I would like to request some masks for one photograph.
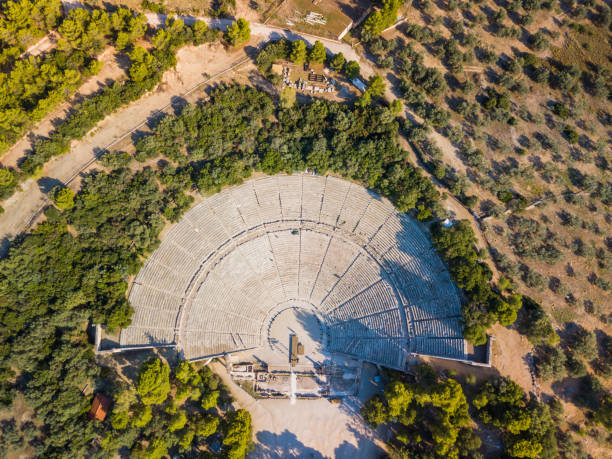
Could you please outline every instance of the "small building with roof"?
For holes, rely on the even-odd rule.
[[[101,393],[97,393],[94,398],[92,404],[91,408],[88,414],[89,418],[92,420],[104,421],[112,405],[112,400],[108,397]]]

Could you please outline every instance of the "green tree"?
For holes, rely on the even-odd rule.
[[[360,68],[359,64],[355,61],[348,61],[345,66],[344,69],[345,75],[350,79],[358,78],[360,74]]]
[[[318,40],[316,40],[313,46],[310,50],[308,58],[309,62],[314,63],[323,63],[327,56],[325,48],[323,44]]]
[[[559,342],[560,338],[554,329],[550,318],[544,309],[536,302],[529,297],[523,296],[522,300],[523,306],[523,316],[520,321],[519,326],[519,331],[527,336],[527,337],[532,344],[546,344],[553,346]]]
[[[167,455],[168,451],[168,445],[165,439],[161,437],[159,437],[151,440],[147,448],[137,454],[138,457],[142,457],[144,459],[161,459]]]
[[[287,86],[281,90],[279,95],[281,107],[285,109],[289,109],[293,107],[296,101],[296,92],[294,88]]]
[[[403,106],[402,102],[398,99],[395,99],[391,102],[390,107],[391,113],[395,116],[399,115],[401,113]]]
[[[534,439],[523,439],[515,442],[510,445],[508,449],[508,452],[511,456],[521,458],[536,458],[540,457],[543,447],[541,443]]]
[[[250,38],[251,31],[250,28],[250,24],[244,18],[240,18],[228,27],[225,34],[225,38],[228,43],[233,46],[238,46],[247,42]]]
[[[135,385],[137,391],[140,396],[143,403],[149,405],[162,404],[166,399],[170,391],[170,382],[169,378],[170,370],[169,366],[158,358],[153,357],[142,364]]]
[[[134,412],[132,416],[132,425],[139,428],[146,427],[152,419],[152,410],[151,406],[147,405],[142,405],[137,408]]]
[[[56,206],[61,210],[69,210],[73,208],[75,204],[74,199],[75,194],[70,188],[64,187],[57,187],[53,192],[53,200]]]
[[[574,334],[571,339],[570,347],[574,355],[584,360],[591,361],[597,357],[597,341],[594,333],[580,327]]]
[[[367,17],[364,23],[362,38],[367,41],[381,34],[383,30],[394,24],[397,19],[397,13],[399,9],[404,2],[404,0],[383,0],[382,4],[382,8],[376,10]]]
[[[190,429],[188,429],[181,433],[179,441],[179,447],[181,451],[189,451],[195,435],[195,431]]]
[[[379,75],[374,75],[369,78],[368,83],[368,89],[373,97],[379,97],[384,95],[385,91],[385,84],[383,78]]]
[[[7,188],[13,188],[17,183],[17,181],[14,172],[8,169],[0,168],[0,187]]]
[[[174,377],[180,382],[186,385],[191,387],[199,385],[202,381],[202,379],[194,365],[188,361],[183,360],[179,362],[174,372]]]
[[[303,64],[306,60],[307,56],[307,46],[305,42],[301,40],[297,40],[293,42],[292,47],[291,53],[289,58],[294,64],[299,65]]]
[[[499,428],[504,434],[504,441],[507,453],[513,457],[526,457],[531,458],[542,457],[553,458],[557,456],[557,447],[555,437],[555,428],[548,406],[540,403],[533,399],[528,401],[523,390],[515,383],[507,378],[497,378],[484,384],[478,394],[474,397],[473,404],[476,409],[477,416],[485,423]]]
[[[330,61],[330,66],[334,71],[339,72],[342,70],[346,62],[345,56],[341,52],[339,53],[334,55],[332,59]]]
[[[0,168],[0,199],[3,199],[13,194],[14,190],[18,187],[17,181],[16,174],[14,171],[8,169]]]
[[[603,400],[600,406],[597,410],[595,414],[595,420],[603,425],[608,431],[608,432],[612,433],[612,397],[608,394]]]
[[[385,388],[383,397],[376,396],[364,404],[362,411],[365,420],[374,427],[387,422],[393,422],[396,435],[391,445],[401,445],[400,449],[405,447],[415,457],[458,457],[460,451],[464,454],[479,448],[480,444],[470,428],[471,420],[468,413],[468,404],[460,384],[454,380],[439,381],[435,372],[425,364],[415,370],[416,383],[407,383],[393,378]],[[433,440],[425,442],[424,437]]]
[[[216,390],[206,391],[202,397],[201,401],[201,405],[203,409],[208,410],[213,408],[217,406],[218,399],[220,394],[220,392]]]
[[[110,419],[112,428],[116,430],[122,430],[127,428],[130,419],[129,417],[129,413],[124,411],[113,409]]]
[[[370,91],[366,90],[357,100],[355,103],[356,106],[364,108],[369,107],[372,103],[372,96]]]
[[[566,357],[564,352],[557,347],[543,346],[537,347],[537,358],[535,364],[538,375],[544,381],[550,380],[557,381],[564,378],[567,374],[566,367]]]
[[[271,175],[277,174],[286,167],[280,152],[273,150],[267,150],[263,155],[260,165],[261,170],[265,173]]]
[[[380,397],[376,396],[366,402],[362,408],[361,413],[365,421],[369,424],[374,428],[381,424],[385,423],[389,418],[389,414],[387,408],[383,402]]]
[[[229,457],[236,458],[241,458],[245,456],[249,449],[252,441],[252,435],[251,416],[249,412],[243,409],[234,411],[230,411],[226,416],[224,428],[224,434],[223,445],[226,447],[225,452]]]
[[[219,426],[220,422],[219,418],[213,414],[208,413],[196,421],[195,426],[196,431],[196,435],[203,437],[208,437],[214,434],[217,430]]]
[[[173,414],[169,421],[168,426],[168,431],[173,432],[182,429],[187,424],[187,418],[185,410],[180,410]]]

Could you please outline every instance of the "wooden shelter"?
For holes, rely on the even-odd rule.
[[[91,408],[88,415],[91,420],[95,419],[100,421],[104,420],[112,405],[112,400],[106,396],[101,393],[97,393],[94,398],[92,404]]]

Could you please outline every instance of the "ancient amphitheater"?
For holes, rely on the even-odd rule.
[[[135,310],[131,326],[120,333],[120,346],[125,349],[141,346],[176,345],[188,360],[269,346],[274,319],[289,309],[303,311],[316,316],[322,327],[322,346],[326,352],[340,353],[401,370],[410,353],[458,359],[466,359],[466,346],[461,334],[459,298],[446,270],[424,233],[408,216],[398,213],[390,202],[358,185],[337,178],[308,175],[278,176],[250,181],[217,194],[198,204],[164,235],[162,244],[147,261],[131,287],[129,299]]]

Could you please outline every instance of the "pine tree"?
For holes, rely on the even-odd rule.
[[[290,56],[290,60],[294,63],[298,65],[302,64],[306,61],[307,55],[307,47],[305,42],[301,40],[296,40],[298,41],[293,42],[292,50]]]
[[[324,46],[321,42],[317,40],[314,45],[311,49],[309,55],[309,61],[312,63],[323,63],[326,58],[326,51]]]
[[[340,52],[333,57],[330,62],[330,66],[333,70],[338,72],[341,71],[345,64],[346,60],[343,54]]]

